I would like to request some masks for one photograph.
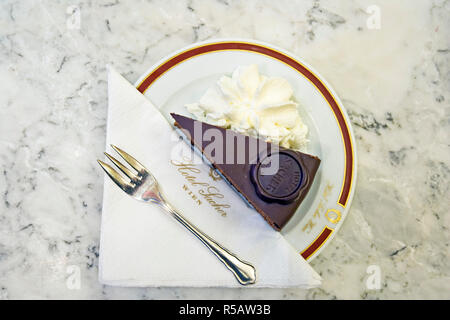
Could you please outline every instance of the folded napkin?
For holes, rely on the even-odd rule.
[[[256,269],[258,282],[250,287],[298,287],[309,288],[321,285],[320,277],[280,234],[272,229],[256,211],[248,207],[243,200],[196,155],[192,158],[192,150],[179,136],[166,119],[152,103],[125,79],[110,67],[108,77],[108,94],[107,151],[114,155],[109,145],[114,144],[131,154],[152,172],[158,181],[165,197],[171,204],[197,227],[244,260],[252,263]],[[157,206],[136,201],[127,195],[106,176],[104,186],[104,191],[100,251],[99,274],[100,282],[107,285],[130,286],[240,287],[232,274],[202,243]]]

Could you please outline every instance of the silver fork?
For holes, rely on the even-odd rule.
[[[128,180],[123,177],[114,169],[103,161],[97,160],[100,165],[108,175],[121,189],[134,198],[141,201],[155,203],[164,209],[173,217],[198,238],[210,251],[214,253],[217,257],[234,275],[240,284],[247,285],[255,283],[256,279],[256,269],[249,263],[241,260],[210,237],[197,228],[167,203],[162,196],[155,178],[146,168],[130,155],[116,146],[110,145],[137,173],[133,172],[112,156],[105,152],[105,155],[130,179]]]

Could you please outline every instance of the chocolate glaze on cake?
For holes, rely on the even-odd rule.
[[[280,231],[293,215],[310,188],[320,164],[320,158],[299,152],[279,147],[273,144],[229,130],[172,113],[172,116],[175,120],[175,126],[179,128],[187,139],[193,146],[197,148],[212,165],[245,199],[250,205],[256,209],[275,230]],[[215,139],[222,139],[220,142]]]

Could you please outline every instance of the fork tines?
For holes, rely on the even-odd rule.
[[[104,153],[118,169],[124,173],[130,180],[128,180],[123,177],[112,167],[106,163],[100,160],[97,160],[100,165],[103,169],[114,182],[123,190],[127,192],[134,187],[133,181],[139,180],[139,174],[147,173],[147,169],[141,164],[133,157],[121,149],[113,145],[110,145],[132,168],[137,171],[137,174],[133,172],[125,166],[119,161],[109,154],[105,152]]]

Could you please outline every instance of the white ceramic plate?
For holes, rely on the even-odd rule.
[[[284,50],[268,44],[252,40],[221,39],[191,45],[165,57],[149,69],[136,83],[136,87],[156,105],[171,122],[170,111],[190,116],[183,105],[198,101],[205,91],[224,74],[231,74],[236,67],[256,63],[262,75],[277,76],[287,79],[293,87],[295,99],[299,102],[301,115],[309,129],[309,144],[307,152],[319,157],[322,161],[311,189],[293,217],[285,227],[282,232],[285,237],[302,255],[306,259],[311,260],[329,243],[342,224],[351,203],[356,181],[356,152],[352,131],[348,117],[337,95],[324,79],[308,64]]]

